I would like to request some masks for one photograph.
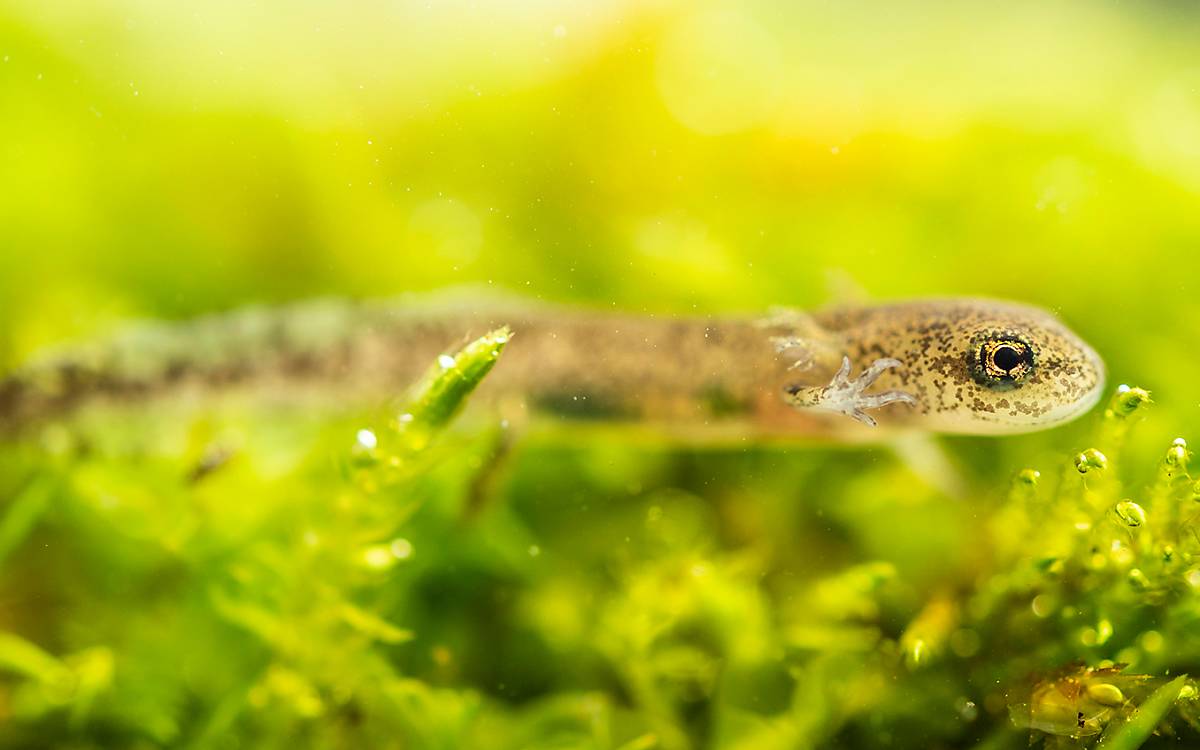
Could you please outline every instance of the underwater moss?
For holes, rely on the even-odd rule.
[[[1173,440],[1143,483],[1122,459],[1133,416],[1117,392],[1084,449],[1014,473],[1011,484],[962,503],[916,481],[903,461],[875,452],[824,449],[697,452],[603,437],[568,448],[531,437],[485,507],[473,505],[480,473],[494,472],[493,441],[476,421],[454,430],[451,421],[500,356],[510,334],[502,328],[439,360],[406,398],[373,414],[329,418],[300,447],[244,416],[187,429],[202,441],[49,454],[19,446],[5,448],[6,475],[24,477],[0,521],[0,596],[13,602],[0,643],[1,747],[210,747],[232,737],[259,747],[399,746],[421,748],[757,748],[906,746],[910,736],[945,747],[1133,748],[1196,738],[1200,720],[1191,673],[1200,661],[1200,536],[1187,441]],[[969,544],[897,546],[896,524],[913,534],[970,533]],[[222,454],[197,478],[195,458]]]

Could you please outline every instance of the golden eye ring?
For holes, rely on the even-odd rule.
[[[1003,390],[1020,387],[1032,374],[1036,363],[1036,353],[1032,344],[1021,337],[1011,333],[1005,332],[984,336],[972,350],[972,358],[971,367],[974,378],[980,384],[993,389]]]

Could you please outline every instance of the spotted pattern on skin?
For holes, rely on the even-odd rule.
[[[915,403],[888,403],[870,411],[881,427],[899,426],[939,432],[985,434],[1037,430],[1074,418],[1095,404],[1104,381],[1104,368],[1097,354],[1048,312],[1017,304],[976,300],[935,300],[754,317],[678,317],[601,313],[507,299],[482,301],[474,294],[438,301],[405,298],[367,303],[324,301],[279,308],[246,310],[175,324],[146,324],[113,338],[44,357],[0,379],[0,434],[68,417],[92,404],[144,410],[151,400],[250,391],[277,402],[295,398],[307,405],[376,403],[403,393],[439,356],[500,325],[510,325],[515,339],[471,401],[477,404],[523,402],[532,409],[570,418],[586,417],[665,424],[689,435],[712,425],[732,430],[726,434],[839,435],[866,428],[845,417],[795,408],[785,397],[797,388],[826,389],[846,357],[853,377],[880,361],[897,360],[900,365],[883,369],[864,395],[877,400],[891,390],[909,394]],[[972,346],[996,331],[1019,335],[1038,350],[1034,369],[1015,386],[1000,390],[981,385],[971,373]]]
[[[1048,427],[1079,415],[1096,403],[1104,382],[1104,367],[1098,355],[1050,313],[1015,303],[975,300],[933,300],[826,313],[817,319],[841,336],[856,367],[862,369],[878,358],[896,358],[904,364],[879,378],[877,390],[898,389],[916,396],[916,407],[891,406],[895,419],[941,431],[983,433],[1024,431]],[[1028,342],[1036,353],[1030,372],[1017,383],[989,383],[973,369],[980,342],[1014,341]]]

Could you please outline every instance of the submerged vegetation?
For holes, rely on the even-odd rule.
[[[884,560],[840,560],[820,528],[837,522],[845,533],[871,533],[857,513],[890,513],[870,500],[828,521],[832,507],[763,503],[755,492],[803,477],[818,484],[822,463],[860,463],[871,451],[826,452],[815,462],[787,452],[663,454],[639,460],[600,439],[571,453],[533,440],[532,456],[506,471],[494,431],[445,429],[505,349],[510,333],[500,329],[440,359],[404,401],[374,414],[274,432],[266,425],[225,416],[166,420],[149,443],[103,443],[48,427],[38,444],[7,448],[4,474],[17,484],[0,520],[0,593],[8,621],[0,640],[0,747],[175,747],[325,747],[677,749],[907,746],[909,736],[935,747],[1018,748],[1037,740],[1053,747],[1138,748],[1149,739],[1200,738],[1200,694],[1186,672],[1200,666],[1200,487],[1187,472],[1191,454],[1183,438],[1172,442],[1147,484],[1128,484],[1121,474],[1129,433],[1150,402],[1143,389],[1119,388],[1098,423],[1090,446],[1074,458],[1016,472],[1010,488],[940,501],[891,491],[885,501],[937,527],[939,512],[969,513],[970,543],[924,553],[936,570]],[[676,462],[738,463],[751,481],[697,490],[669,467]],[[886,460],[853,495],[867,499],[886,483],[921,484],[903,464]],[[616,461],[628,465],[597,475],[588,467]],[[511,471],[498,485],[479,480]]]
[[[731,442],[701,446],[639,431],[497,423],[468,392],[507,346],[503,331],[440,363],[402,403],[358,414],[324,394],[287,409],[259,390],[198,408],[190,396],[92,412],[14,440],[0,423],[0,748],[371,748],[504,750],[873,749],[1163,748],[1200,746],[1200,549],[1197,542],[1200,351],[1200,5],[1166,0],[974,3],[683,0],[377,0],[293,3],[5,0],[0,22],[0,374],[23,366],[51,347],[85,347],[127,330],[122,366],[232,352],[253,368],[267,311],[296,302],[324,312],[282,332],[303,348],[325,342],[344,302],[452,287],[500,287],[537,300],[650,316],[763,313],[841,303],[955,296],[1011,299],[1052,311],[1100,353],[1115,386],[1104,409],[1050,431],[999,438],[941,437],[890,445]],[[152,335],[177,321],[248,308],[246,335],[232,341],[204,322],[182,339]]]

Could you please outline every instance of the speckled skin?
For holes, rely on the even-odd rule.
[[[956,433],[1003,433],[1041,429],[1078,416],[1096,402],[1103,384],[1103,366],[1095,353],[1048,313],[1021,305],[973,300],[932,301],[755,317],[685,318],[604,314],[459,294],[431,302],[408,299],[360,304],[321,302],[284,308],[249,310],[178,324],[141,326],[111,340],[48,355],[0,380],[0,431],[12,433],[92,407],[145,407],[156,400],[237,392],[302,408],[359,405],[397,396],[440,355],[503,323],[514,329],[514,339],[474,400],[532,413],[663,425],[691,435],[703,428],[743,434],[849,435],[869,429],[845,417],[802,405],[787,393],[801,391],[814,404],[845,356],[850,358],[852,377],[880,358],[896,358],[901,365],[885,371],[864,395],[897,388],[915,398],[916,404],[894,403],[871,411],[881,426]],[[1036,368],[1020,386],[999,391],[977,381],[969,362],[981,336],[1017,334],[1036,352]]]
[[[918,404],[914,407],[895,405],[886,408],[910,413],[896,416],[930,431],[984,434],[1023,432],[1050,427],[1079,416],[1098,402],[1104,386],[1105,370],[1098,354],[1048,312],[1027,306],[987,300],[937,300],[831,311],[817,316],[822,327],[841,341],[852,360],[860,366],[882,356],[898,359],[903,365],[880,376],[876,389],[897,389],[913,394]],[[1029,343],[1037,362],[1026,379],[1019,383],[1001,387],[978,378],[972,367],[981,341],[1011,337]]]

